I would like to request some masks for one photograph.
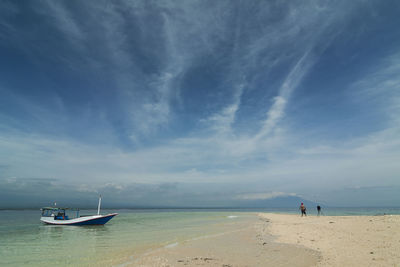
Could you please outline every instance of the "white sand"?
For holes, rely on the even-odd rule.
[[[281,243],[301,245],[321,252],[321,259],[316,266],[400,266],[400,215],[370,216],[323,216],[319,217],[315,216],[301,217],[297,215],[268,214],[260,214],[261,217],[272,221],[268,227],[269,232],[277,237],[276,241]]]
[[[219,234],[188,240],[150,251],[123,266],[217,266],[222,267],[245,266],[396,266],[400,266],[400,215],[372,216],[314,216],[302,217],[298,215],[289,215],[264,213],[259,215],[259,219],[243,224],[231,225]]]
[[[149,252],[126,266],[208,266],[228,267],[245,266],[251,267],[256,266],[312,266],[316,264],[319,258],[319,253],[310,249],[294,245],[282,244],[278,244],[272,241],[272,236],[267,233],[268,221],[255,217],[254,222],[246,225],[239,224],[232,228],[231,224],[227,230],[215,235],[205,236],[169,246]]]

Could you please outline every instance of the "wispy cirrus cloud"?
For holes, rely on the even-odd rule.
[[[128,2],[88,1],[78,4],[62,1],[33,3],[22,8],[17,5],[0,18],[1,36],[8,36],[10,40],[0,40],[9,50],[3,52],[12,72],[2,75],[0,87],[3,98],[0,103],[0,153],[2,177],[55,177],[72,185],[82,184],[79,190],[121,192],[132,183],[149,184],[149,192],[164,183],[187,183],[197,187],[200,183],[230,185],[225,201],[239,195],[269,196],[267,192],[294,192],[311,196],[319,190],[337,189],[358,184],[375,186],[376,177],[386,172],[380,182],[387,185],[396,184],[399,133],[396,124],[398,117],[398,56],[375,58],[368,56],[379,34],[393,41],[382,46],[386,54],[396,51],[398,42],[385,18],[395,19],[382,5],[362,2],[319,3],[305,0],[302,5],[286,2],[250,3],[224,1],[158,2],[132,1]],[[17,23],[9,18],[19,11],[24,19]],[[197,194],[211,199],[204,186]],[[35,27],[29,25],[35,20]]]
[[[386,117],[386,121],[392,126],[397,126],[399,122],[400,102],[400,80],[397,75],[400,70],[400,55],[398,51],[380,60],[376,65],[369,68],[368,75],[359,80],[354,82],[351,86],[353,90],[349,91],[349,95],[355,104],[364,103],[370,105],[383,113]]]
[[[280,119],[284,116],[285,108],[287,104],[292,93],[300,83],[302,79],[308,72],[313,63],[309,55],[309,51],[307,51],[299,60],[295,65],[284,81],[282,85],[279,90],[279,95],[275,97],[272,105],[268,111],[266,120],[265,120],[261,129],[255,137],[256,141],[263,137],[266,137],[273,130]]]

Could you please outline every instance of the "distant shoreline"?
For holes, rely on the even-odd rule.
[[[270,207],[266,208],[252,207],[132,207],[128,208],[124,207],[110,207],[104,206],[103,209],[108,210],[135,210],[140,211],[144,210],[146,211],[159,210],[166,211],[170,210],[191,211],[225,211],[235,211],[242,212],[240,211],[259,212],[276,212],[284,214],[289,214],[298,213],[298,207]],[[396,212],[392,213],[385,213],[388,214],[400,214],[400,206],[371,207],[343,207],[323,206],[323,212],[337,211],[341,210],[346,211],[355,211],[360,212],[366,210],[377,211],[378,213],[383,210],[392,210]],[[28,211],[39,210],[43,207],[19,207],[15,208],[0,208],[0,211],[21,211],[25,210]],[[88,207],[83,207],[75,205],[66,205],[69,207],[75,207],[84,210],[95,210],[98,208]],[[315,207],[308,207],[308,211],[311,214],[316,214]],[[358,213],[353,215],[363,215]],[[351,212],[347,215],[352,215]],[[370,215],[369,213],[364,215]]]

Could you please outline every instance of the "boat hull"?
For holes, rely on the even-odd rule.
[[[113,214],[102,215],[98,215],[86,216],[72,219],[64,220],[55,220],[54,217],[42,217],[40,220],[46,224],[53,225],[71,225],[75,226],[90,225],[103,225],[113,218],[114,216],[119,215],[116,213],[111,213]]]

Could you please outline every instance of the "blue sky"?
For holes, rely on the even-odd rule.
[[[222,206],[247,200],[262,200],[280,196],[296,196],[331,205],[353,206],[368,205],[396,206],[400,201],[400,28],[400,3],[395,1],[220,1],[1,1],[0,6],[0,189],[3,205],[39,199],[44,203],[62,194],[66,202],[102,193],[115,203],[162,205]]]

